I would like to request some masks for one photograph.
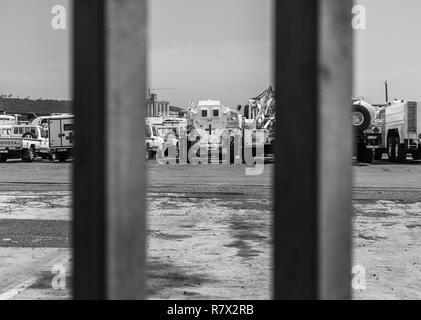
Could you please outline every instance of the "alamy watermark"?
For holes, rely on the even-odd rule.
[[[222,164],[230,164],[234,165],[243,164],[249,165],[245,168],[245,175],[260,175],[264,172],[265,150],[268,146],[264,144],[267,134],[265,130],[257,129],[243,129],[245,130],[234,132],[230,132],[222,130],[216,134],[200,134],[195,130],[189,132],[182,130],[179,135],[177,144],[170,144],[166,143],[161,149],[156,151],[156,159],[158,163],[162,165],[173,164],[205,164],[209,163],[213,165]],[[164,137],[164,141],[170,141],[172,138],[168,135]]]
[[[360,4],[352,6],[352,20],[351,25],[354,30],[365,30],[367,26],[367,12],[365,6]],[[51,22],[51,27],[55,30],[66,30],[66,8],[62,5],[54,5],[51,10],[51,14],[53,15]]]
[[[66,289],[66,268],[62,265],[58,264],[53,266],[51,271],[54,276],[53,276],[52,280],[51,285],[54,290],[62,290]]]
[[[366,290],[366,270],[364,266],[357,264],[359,265],[354,265],[352,269],[352,279],[351,284],[353,289],[356,290]]]
[[[367,27],[367,12],[365,6],[359,4],[353,6],[352,11],[353,18],[351,23],[354,30],[365,30]]]
[[[51,26],[54,30],[65,30],[66,28],[66,9],[64,6],[60,5],[56,5],[52,7],[51,12],[52,15]]]

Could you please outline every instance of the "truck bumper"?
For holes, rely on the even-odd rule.
[[[357,143],[363,143],[366,147],[368,149],[374,149],[381,148],[382,142],[382,137],[381,133],[368,133],[357,137]]]

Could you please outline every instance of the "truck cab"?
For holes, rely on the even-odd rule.
[[[45,159],[48,158],[50,153],[48,137],[48,133],[43,126],[37,125],[20,124],[12,127],[10,134],[11,137],[20,137],[30,139],[34,139],[39,140],[39,148],[36,153],[36,155],[41,157]]]
[[[187,142],[187,146],[182,146],[183,149],[187,147],[189,157],[189,161],[193,160],[199,163],[203,161],[207,162],[210,158],[212,163],[213,157],[218,162],[229,157],[230,162],[233,162],[234,154],[234,136],[241,137],[242,123],[242,116],[236,111],[223,105],[220,100],[202,100],[189,106],[188,113],[187,131],[188,137]]]
[[[239,114],[235,111],[222,105],[220,101],[214,100],[205,100],[201,101],[198,101],[198,103],[190,106],[189,112],[189,116],[191,131],[200,138],[198,142],[200,148],[210,151],[214,151],[222,148],[224,135],[227,135],[233,131],[239,131],[241,127],[241,120]]]
[[[146,121],[145,124],[145,140],[146,160],[148,160],[154,158],[158,152],[162,151],[164,147],[164,142],[163,138],[160,137],[156,126],[151,124],[150,122]]]
[[[0,115],[0,128],[10,128],[18,123],[18,119],[16,115],[9,115],[4,114]]]
[[[5,162],[9,159],[21,159],[26,162],[32,162],[37,155],[42,155],[42,152],[48,152],[48,142],[45,132],[41,126],[21,125],[15,125],[10,130],[10,134],[0,136],[0,162]]]
[[[168,149],[172,148],[175,149],[175,157],[178,158],[179,144],[180,137],[186,129],[187,123],[187,119],[181,118],[166,118],[160,124],[156,125],[157,130],[159,135],[164,141],[164,155],[167,156],[169,155]]]
[[[157,134],[164,140],[165,144],[165,146],[175,146],[177,145],[180,134],[180,132],[179,128],[175,127],[157,126]]]

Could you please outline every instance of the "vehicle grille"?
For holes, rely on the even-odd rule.
[[[415,102],[408,102],[408,133],[416,133],[417,131],[417,103]]]

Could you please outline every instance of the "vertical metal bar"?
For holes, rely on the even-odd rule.
[[[75,153],[74,176],[74,203],[73,228],[74,266],[73,291],[75,299],[104,299],[106,295],[105,288],[105,232],[105,168],[104,159],[105,155],[104,122],[105,83],[104,74],[104,3],[100,0],[75,0],[73,8],[74,18],[74,52],[73,56],[74,72],[73,86],[75,121]]]
[[[275,264],[274,295],[275,299],[315,299],[350,298],[351,246],[351,149],[350,102],[352,91],[352,41],[351,12],[352,0],[337,1],[333,0],[296,1],[278,0],[276,6],[276,91],[278,99],[276,149],[275,196]]]
[[[74,298],[79,299],[140,299],[145,297],[145,214],[144,133],[146,74],[146,0],[74,0],[74,107],[76,119],[76,141],[74,179],[74,227],[73,234],[74,256]]]

